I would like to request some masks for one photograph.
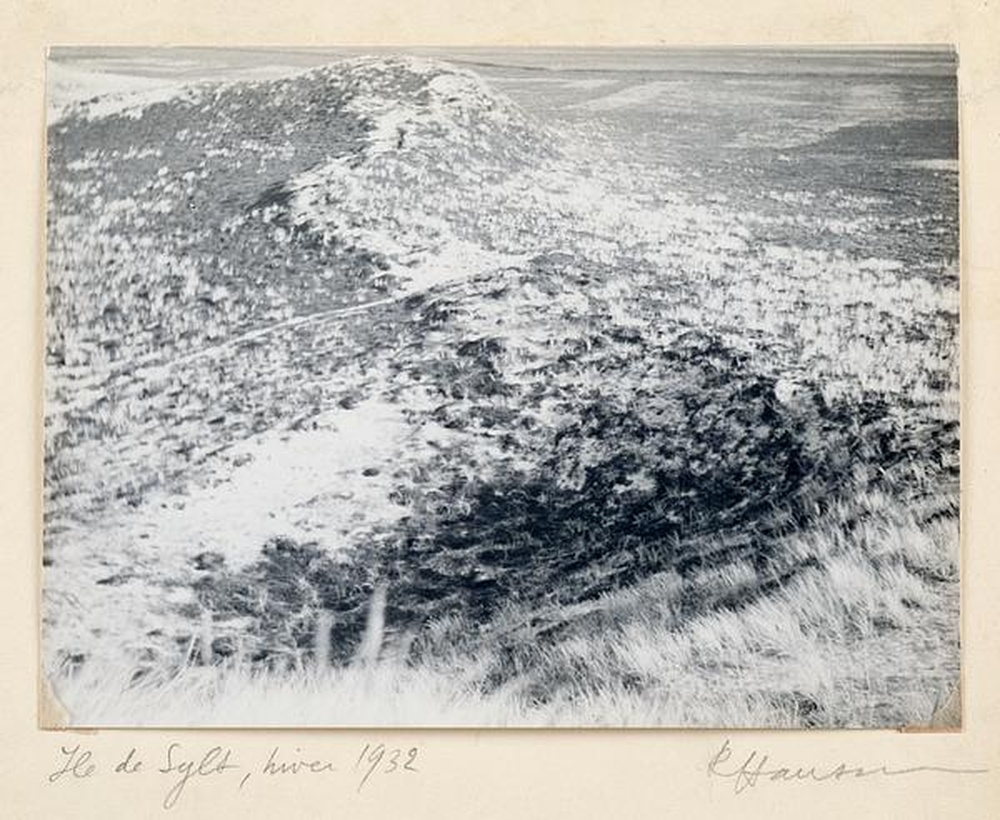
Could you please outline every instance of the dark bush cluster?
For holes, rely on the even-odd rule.
[[[265,545],[260,559],[239,571],[229,570],[222,561],[209,560],[212,556],[203,554],[194,558],[199,577],[194,584],[197,600],[191,615],[206,613],[210,615],[214,638],[211,656],[213,660],[241,652],[250,662],[269,664],[299,663],[315,651],[317,616],[322,612],[329,613],[331,626],[331,662],[346,663],[356,648],[365,623],[367,603],[372,591],[373,567],[362,561],[338,562],[314,543],[299,543],[287,538],[275,538]]]

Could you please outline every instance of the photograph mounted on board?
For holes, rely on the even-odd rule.
[[[959,682],[959,212],[957,58],[953,49],[186,49],[62,47],[49,52],[42,636],[43,724],[82,726],[510,726],[883,727],[937,725]]]

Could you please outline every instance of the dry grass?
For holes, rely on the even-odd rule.
[[[105,663],[54,675],[55,691],[73,714],[86,715],[88,725],[407,725],[856,726],[925,724],[944,702],[957,676],[957,559],[952,521],[921,528],[909,509],[883,496],[867,499],[868,519],[849,538],[832,514],[810,533],[788,537],[783,550],[805,567],[776,590],[760,595],[761,578],[746,563],[697,573],[686,579],[667,572],[588,604],[530,611],[511,605],[486,626],[455,619],[435,624],[421,639],[424,652],[414,656],[384,638],[378,599],[355,663],[338,669],[309,663],[296,670],[262,670],[237,657],[208,666],[190,663],[170,673],[163,670],[134,680],[135,667]],[[737,589],[746,591],[742,602],[719,605]]]

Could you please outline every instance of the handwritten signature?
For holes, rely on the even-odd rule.
[[[980,775],[988,773],[988,769],[958,768],[931,765],[902,768],[892,768],[888,766],[867,767],[840,762],[827,767],[814,765],[808,766],[775,765],[767,754],[754,749],[745,754],[736,754],[727,738],[707,763],[708,777],[730,780],[735,793],[739,794],[763,781],[778,783],[799,782],[810,782],[817,783],[875,777],[891,777],[929,773],[940,773],[950,775]]]

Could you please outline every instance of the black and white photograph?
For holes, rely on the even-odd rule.
[[[958,728],[960,671],[959,122],[956,51],[948,47],[810,48],[183,48],[60,46],[47,55],[44,473],[40,678],[68,726]]]

